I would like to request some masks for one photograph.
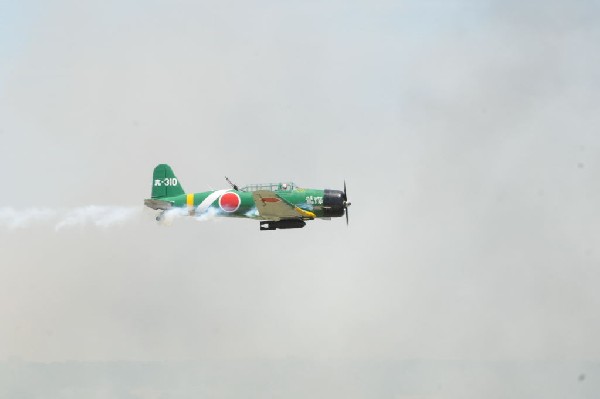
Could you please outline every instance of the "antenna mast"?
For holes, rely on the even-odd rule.
[[[226,175],[225,177],[226,181],[231,185],[234,190],[239,191],[240,191],[237,185],[232,182]]]

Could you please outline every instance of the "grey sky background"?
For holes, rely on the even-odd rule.
[[[599,127],[600,52],[599,6],[594,1],[455,1],[384,2],[82,2],[5,2],[0,7],[0,163],[4,172],[0,208],[24,212],[37,208],[63,211],[88,205],[129,207],[135,211],[125,222],[101,228],[89,223],[56,231],[50,221],[34,221],[20,228],[0,225],[0,358],[40,362],[85,361],[276,361],[293,358],[314,362],[398,361],[412,359],[475,361],[598,361],[600,354],[599,267],[600,138]],[[316,221],[298,231],[259,232],[257,222],[241,220],[177,220],[170,226],[156,226],[152,212],[141,207],[150,190],[152,167],[163,162],[171,164],[186,190],[195,192],[225,187],[224,174],[241,184],[289,179],[304,187],[341,188],[345,178],[352,203],[349,229],[342,220]]]

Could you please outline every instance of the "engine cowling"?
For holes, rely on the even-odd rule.
[[[325,189],[323,197],[323,217],[340,217],[344,215],[345,208],[344,206],[345,196],[344,192],[339,190],[335,190]]]

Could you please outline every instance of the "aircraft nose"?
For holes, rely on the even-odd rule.
[[[345,205],[345,195],[343,191],[337,190],[333,190],[325,189],[323,199],[323,208],[325,217],[340,217],[344,215]]]

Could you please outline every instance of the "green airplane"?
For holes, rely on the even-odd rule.
[[[344,181],[344,191],[324,189],[325,190],[301,188],[290,182],[280,183],[254,184],[240,188],[225,177],[231,188],[197,193],[185,193],[180,182],[169,165],[161,163],[154,168],[151,198],[144,200],[144,204],[152,209],[161,211],[155,219],[160,222],[168,210],[179,210],[190,216],[208,214],[218,216],[250,218],[260,221],[260,230],[267,230],[301,228],[305,226],[307,220],[328,219],[345,215],[348,225],[348,207],[352,204],[347,201],[346,186]]]

